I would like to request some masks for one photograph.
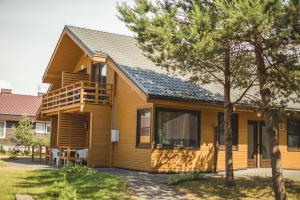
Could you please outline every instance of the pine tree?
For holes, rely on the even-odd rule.
[[[224,19],[229,17],[227,12],[218,8],[215,4],[209,1],[198,1],[194,0],[186,1],[157,1],[155,4],[148,0],[136,0],[132,8],[125,3],[118,5],[118,10],[120,14],[120,19],[125,22],[128,28],[135,33],[139,46],[147,57],[151,59],[153,62],[169,71],[178,72],[183,76],[189,77],[191,81],[200,85],[211,83],[223,86],[224,94],[224,125],[226,152],[225,157],[226,181],[227,185],[235,185],[233,169],[232,146],[231,116],[234,109],[234,105],[241,101],[256,80],[253,76],[253,59],[246,46],[240,43],[236,43],[231,28]],[[240,89],[240,93],[233,101],[231,93],[233,89]]]
[[[266,131],[270,138],[270,146],[273,184],[273,188],[276,199],[287,199],[286,195],[281,166],[281,155],[278,143],[278,131],[279,115],[280,111],[284,111],[289,102],[299,102],[300,96],[299,90],[300,86],[297,76],[297,71],[299,71],[299,49],[300,39],[299,35],[300,31],[299,26],[299,3],[295,1],[265,0],[239,0],[230,10],[231,17],[226,19],[227,23],[234,29],[235,38],[239,38],[240,42],[246,43],[253,52],[253,56],[256,63],[256,70],[259,86],[258,90],[260,95],[260,100],[266,126]]]

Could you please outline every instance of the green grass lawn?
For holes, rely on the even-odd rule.
[[[175,187],[180,191],[187,194],[192,200],[197,198],[202,199],[211,199],[215,200],[224,199],[262,199],[266,200],[271,199],[273,200],[274,198],[272,190],[272,182],[271,178],[236,178],[236,187],[227,188],[224,183],[224,179],[216,177],[208,177],[208,178],[200,180],[180,183]],[[285,183],[288,194],[288,199],[292,199],[299,200],[300,196],[300,182],[290,181],[292,180],[286,180]]]
[[[120,178],[111,175],[98,173],[92,176],[75,177],[71,177],[68,181],[67,185],[65,184],[63,171],[59,170],[50,169],[36,170],[26,169],[18,167],[4,166],[0,162],[0,199],[15,199],[15,194],[25,194],[32,195],[34,199],[71,199],[69,198],[63,198],[63,196],[70,196],[74,195],[76,189],[76,199],[129,199],[130,197],[127,188],[127,182]]]

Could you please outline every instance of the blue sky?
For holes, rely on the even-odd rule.
[[[45,88],[41,83],[42,76],[46,68],[64,25],[73,25],[127,35],[132,35],[122,22],[117,17],[116,4],[122,0],[50,0],[0,0],[0,88],[11,88],[14,93],[36,95],[39,88]]]

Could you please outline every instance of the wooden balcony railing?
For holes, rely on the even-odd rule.
[[[80,81],[61,88],[48,93],[43,95],[42,106],[42,111],[50,110],[67,106],[78,104],[88,103],[93,104],[111,104],[112,98],[112,84],[107,84],[95,82]]]

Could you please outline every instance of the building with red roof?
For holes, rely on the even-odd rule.
[[[37,121],[36,118],[37,113],[42,102],[42,95],[35,96],[29,95],[15,94],[14,95],[10,89],[1,89],[0,98],[0,146],[6,147],[13,146],[10,139],[12,135],[12,131],[11,130],[13,126],[17,126],[22,116],[27,116],[32,122],[35,133],[44,135],[44,137],[49,137],[50,129],[51,129],[50,122],[46,121]]]

